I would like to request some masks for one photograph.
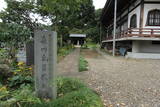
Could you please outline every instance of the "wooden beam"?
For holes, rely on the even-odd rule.
[[[101,22],[99,26],[100,26],[100,30],[99,28],[100,32],[99,30],[100,36],[100,45],[102,42],[102,29]]]
[[[144,15],[144,0],[142,0],[141,3],[140,16],[140,28],[143,28]]]

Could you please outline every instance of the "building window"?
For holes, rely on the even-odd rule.
[[[147,25],[150,26],[160,26],[160,10],[154,9],[156,10],[153,10],[149,11],[147,21]]]
[[[137,26],[137,15],[135,13],[131,18],[130,24],[130,28],[136,28]]]

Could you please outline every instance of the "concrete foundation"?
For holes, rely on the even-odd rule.
[[[160,59],[160,54],[148,53],[136,53],[128,52],[126,56],[126,58],[130,58],[141,59]]]
[[[152,44],[152,41],[133,41],[132,44],[132,52],[135,53],[155,53],[158,54],[156,53],[160,54],[160,44]]]
[[[130,58],[143,59],[160,59],[160,44],[153,44],[152,41],[133,41],[132,44],[132,52],[128,52],[126,56],[126,58]]]

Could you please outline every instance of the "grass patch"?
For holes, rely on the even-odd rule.
[[[79,72],[87,71],[88,69],[88,62],[83,58],[85,57],[80,56],[79,61]]]
[[[58,97],[60,97],[64,95],[73,91],[76,91],[83,88],[86,88],[86,84],[85,86],[80,80],[72,78],[68,78],[60,77],[62,78],[58,78],[57,81],[57,91]]]
[[[43,102],[38,104],[34,104],[24,105],[23,107],[54,107],[103,107],[103,104],[100,97],[90,89],[80,81],[76,79],[70,78],[58,78],[57,81],[58,94],[58,98],[55,100],[47,102],[43,101]]]
[[[92,42],[89,42],[85,44],[82,46],[82,49],[93,49],[93,50],[99,47],[101,47],[97,44]]]
[[[56,100],[40,99],[36,97],[34,92],[32,86],[28,85],[29,86],[23,86],[20,88],[14,91],[9,90],[5,87],[1,87],[0,85],[0,106],[5,107],[103,107],[103,104],[100,97],[94,92],[90,89],[84,84],[79,80],[71,78],[67,78],[61,77],[57,79],[57,85],[58,93],[57,91],[58,96]]]
[[[53,105],[56,107],[103,107],[103,105],[99,96],[94,93],[94,92],[87,88],[84,88],[77,91],[74,91],[65,95],[64,97],[60,98],[53,102]]]

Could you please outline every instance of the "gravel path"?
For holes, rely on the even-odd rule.
[[[89,67],[90,69],[84,79],[90,86],[92,88],[99,92],[102,97],[104,100],[106,107],[160,107],[160,60],[144,60],[126,59],[123,57],[113,57],[105,54],[101,52],[98,52],[102,55],[95,58],[88,58],[86,55],[86,58],[89,63]],[[86,53],[87,52],[82,53],[85,55]]]
[[[113,57],[108,55],[101,52],[97,53],[96,51],[86,50],[81,52],[89,63],[89,71],[88,71],[81,73],[78,72],[78,67],[79,49],[77,49],[69,55],[62,61],[58,64],[59,70],[58,68],[59,75],[67,76],[71,77],[75,77],[79,78],[88,84],[88,86],[97,91],[102,97],[105,103],[106,107],[160,107],[160,60],[144,60],[126,59],[122,57]]]

